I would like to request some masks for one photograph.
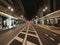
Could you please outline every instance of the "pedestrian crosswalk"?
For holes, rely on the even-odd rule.
[[[37,33],[36,32],[32,26],[29,27],[29,24],[28,26],[24,28],[12,39],[7,45],[40,45],[40,44]],[[27,29],[27,27],[28,27],[28,28]]]

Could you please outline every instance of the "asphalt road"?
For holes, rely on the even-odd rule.
[[[39,36],[39,37],[41,40],[43,44],[44,45],[60,45],[60,35],[51,31],[48,30],[35,25],[33,25],[37,32]]]
[[[3,31],[0,31],[0,45],[6,45],[15,35],[16,37],[16,34],[20,32],[22,28],[24,28],[26,26],[22,25],[16,28],[11,29]]]
[[[23,31],[22,29],[11,41],[6,45],[40,45],[39,39],[40,40],[38,37],[38,35],[35,29],[30,25],[29,24],[25,30],[23,27]]]
[[[25,24],[23,27],[22,25],[14,29],[3,31],[0,32],[0,45],[8,45],[6,44],[11,45],[60,45],[60,35],[58,34],[43,28],[36,25],[31,25]],[[25,29],[25,27],[26,27],[26,28]],[[22,29],[23,29],[23,30],[22,31]]]

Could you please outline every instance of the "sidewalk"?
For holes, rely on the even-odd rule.
[[[39,26],[46,29],[56,33],[59,34],[60,34],[60,28],[58,27],[50,26],[46,25],[36,24]]]
[[[0,31],[8,30],[16,28],[20,26],[22,26],[22,24],[18,25],[14,27],[10,28],[6,27],[0,28]]]

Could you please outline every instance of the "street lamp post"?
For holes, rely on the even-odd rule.
[[[43,16],[45,16],[46,12],[45,12],[48,8],[49,7],[45,7],[43,10]]]
[[[13,16],[13,13],[14,9],[12,8],[10,7],[12,6],[8,6],[8,8],[11,12]]]

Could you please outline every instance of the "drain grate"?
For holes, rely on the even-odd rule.
[[[36,35],[36,33],[34,32],[29,31],[28,33]]]
[[[13,42],[9,44],[11,45],[22,45],[22,42],[20,42],[15,39],[12,41]]]
[[[21,33],[17,36],[24,39],[25,36],[26,35]]]
[[[37,45],[41,45],[40,44],[38,40],[38,38],[28,35],[27,38],[27,40]]]

